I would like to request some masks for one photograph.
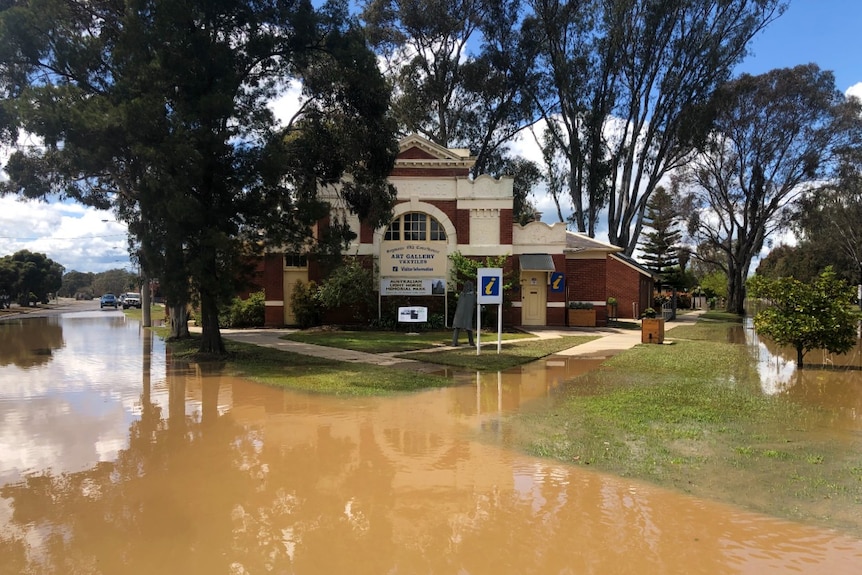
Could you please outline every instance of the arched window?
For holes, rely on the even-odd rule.
[[[393,220],[386,230],[384,240],[389,241],[446,241],[446,234],[444,229],[440,222],[433,217],[427,214],[419,212],[408,212]]]

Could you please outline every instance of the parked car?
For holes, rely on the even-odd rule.
[[[102,295],[100,299],[100,309],[107,307],[112,307],[116,309],[118,305],[117,299],[115,295],[111,293],[107,293]]]
[[[139,293],[125,293],[122,299],[122,305],[123,309],[127,309],[131,307],[140,308],[142,307],[141,296]]]

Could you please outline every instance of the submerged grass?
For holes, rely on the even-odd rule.
[[[782,397],[765,396],[760,392],[758,377],[744,346],[723,342],[727,325],[716,324],[669,331],[676,344],[659,346],[642,345],[608,360],[600,370],[575,379],[553,409],[545,413],[521,414],[513,417],[516,443],[533,454],[586,465],[621,476],[637,478],[710,499],[717,499],[763,513],[840,528],[862,536],[862,454],[832,441],[817,430],[822,413]],[[680,335],[693,328],[699,337],[713,329],[712,338],[684,341]]]
[[[204,363],[221,363],[228,372],[268,385],[318,393],[359,396],[386,395],[399,392],[410,392],[424,389],[449,386],[453,383],[450,378],[408,370],[387,368],[369,364],[342,362],[227,340],[225,346],[228,353],[226,357],[203,356],[198,353],[199,337],[170,342],[173,357]]]
[[[397,357],[467,369],[485,371],[496,371],[503,370],[535,360],[596,339],[598,336],[567,336],[558,338],[542,339],[526,339],[515,341],[508,341],[502,345],[499,355],[496,349],[496,341],[491,344],[483,345],[481,355],[477,355],[474,347],[467,346],[430,352],[401,353]]]
[[[282,339],[312,344],[364,352],[369,353],[382,353],[407,352],[426,349],[430,347],[440,347],[452,345],[452,331],[435,331],[416,333],[411,333],[387,331],[350,331],[342,330],[316,331],[312,330],[292,332],[281,337]],[[502,339],[506,341],[531,337],[529,333],[502,333]],[[467,335],[461,334],[460,341],[464,343]]]

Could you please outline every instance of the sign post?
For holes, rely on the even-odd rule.
[[[500,268],[479,268],[477,271],[477,320],[476,339],[477,355],[480,355],[481,347],[480,341],[481,337],[481,309],[483,304],[498,304],[497,354],[501,353],[502,323],[502,274],[503,270]]]

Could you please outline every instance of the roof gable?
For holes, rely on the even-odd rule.
[[[396,167],[409,168],[457,168],[470,169],[475,163],[476,158],[470,155],[469,150],[461,149],[452,149],[441,146],[423,137],[413,134],[402,139],[399,143],[399,151],[396,161]]]

